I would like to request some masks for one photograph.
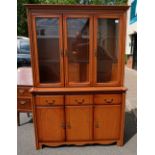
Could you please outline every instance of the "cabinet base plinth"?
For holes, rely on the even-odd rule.
[[[118,142],[117,140],[117,146],[123,146],[124,143],[123,140],[119,140]]]
[[[96,144],[103,145],[107,145],[117,143],[118,146],[122,146],[123,144],[123,142],[115,140],[108,140],[104,141],[85,141],[71,142],[39,142],[37,146],[36,145],[36,149],[42,149],[43,146],[54,147],[58,147],[64,145],[71,145],[78,146],[91,145]]]

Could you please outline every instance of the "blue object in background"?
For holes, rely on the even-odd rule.
[[[132,24],[136,22],[137,20],[137,0],[133,0],[131,3],[130,17],[130,24]]]

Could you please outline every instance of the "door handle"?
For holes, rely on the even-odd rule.
[[[22,105],[26,104],[26,101],[20,101],[21,106]]]
[[[83,99],[80,101],[79,102],[76,98],[75,103],[76,101],[79,105],[80,104],[84,103],[85,100]]]
[[[70,123],[67,123],[66,126],[66,128],[71,129],[71,127]]]
[[[67,57],[69,52],[66,48],[65,53],[66,58]]]
[[[65,129],[65,123],[63,121],[61,124],[61,128]]]
[[[111,99],[107,100],[109,99],[105,99],[103,100],[107,103],[112,103],[113,102],[113,98]]]
[[[95,124],[95,128],[99,128],[99,123],[97,121]]]
[[[52,100],[50,103],[47,99],[46,102],[47,103],[50,105],[53,105],[55,102],[55,100]]]

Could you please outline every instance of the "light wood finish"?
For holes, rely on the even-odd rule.
[[[57,105],[63,105],[64,103],[64,96],[62,95],[46,95],[40,96],[40,95],[36,97],[36,105],[42,105],[46,106]]]
[[[122,44],[121,43],[122,40],[120,39],[118,41],[118,66],[117,64],[113,66],[112,67],[112,78],[111,76],[112,81],[111,81],[107,83],[108,82],[101,83],[97,83],[97,54],[94,54],[94,66],[93,70],[94,70],[93,74],[94,76],[93,81],[93,85],[96,86],[101,86],[103,87],[112,85],[113,86],[122,85],[124,84],[119,82],[121,81],[118,79],[122,79],[122,76],[120,76],[121,72],[121,65],[125,62],[122,62],[121,56],[122,56],[124,51],[121,51]],[[121,22],[123,19],[122,15],[118,14],[112,14],[108,13],[110,14],[98,15],[100,14],[95,15],[94,20],[95,18],[94,23],[94,52],[98,51],[97,50],[97,26],[98,28],[97,20],[100,19],[117,19]],[[120,23],[119,30],[119,34],[118,38],[122,37],[121,36],[122,32],[121,27],[121,23]],[[115,75],[115,76],[113,75],[114,73]],[[120,51],[122,52],[119,52]],[[119,68],[116,68],[117,67]],[[114,79],[116,80],[113,80]]]
[[[125,120],[125,116],[124,111],[125,113],[125,104],[126,100],[125,102],[126,98],[125,99],[126,95],[125,93],[122,93],[122,100],[121,113],[120,129],[120,137],[118,141],[117,142],[118,147],[119,146],[123,146],[124,142],[124,132],[125,122],[124,124]]]
[[[93,96],[91,95],[66,95],[65,98],[65,104],[68,105],[86,105],[94,103],[93,102]]]
[[[63,61],[63,49],[62,32],[62,16],[59,14],[49,15],[49,14],[45,16],[41,14],[39,14],[34,17],[33,15],[32,23],[31,23],[33,28],[32,31],[33,29],[32,33],[34,34],[33,43],[34,41],[34,48],[33,46],[34,53],[37,59],[35,60],[35,64],[34,63],[33,67],[35,66],[35,70],[36,74],[33,74],[35,80],[34,85],[42,87],[57,87],[64,86],[64,73],[63,68],[64,70]],[[60,82],[56,83],[42,83],[40,82],[39,69],[39,61],[38,61],[39,59],[37,45],[37,40],[36,27],[36,23],[35,21],[36,17],[49,18],[58,18],[59,20],[59,47],[60,63]],[[33,60],[33,52],[31,55],[31,56]],[[31,37],[30,38],[31,40]]]
[[[29,113],[32,112],[32,93],[31,95],[30,90],[32,87],[33,80],[32,79],[32,68],[30,67],[22,67],[17,69],[17,125],[20,125],[20,113],[22,112],[27,113],[28,117],[29,115]]]
[[[121,102],[121,97],[122,99],[121,94],[96,94],[98,95],[94,95],[94,104],[120,104]]]
[[[77,92],[75,93],[86,92],[84,93],[89,92],[98,92],[96,93],[103,92],[110,92],[108,93],[115,92],[126,92],[127,90],[127,88],[123,87],[88,87],[72,88],[64,88],[66,89],[62,88],[37,88],[33,87],[30,91],[35,94],[36,93],[42,93],[40,94],[47,93],[73,93]]]
[[[98,140],[94,140],[92,141],[76,141],[76,146],[83,146],[84,145],[85,146],[87,144],[93,145],[94,144],[99,144],[104,145],[115,144],[116,141],[114,140],[100,140],[96,141]],[[63,142],[39,142],[37,146],[37,149],[42,149],[44,144],[46,146],[56,147],[60,146],[69,145],[67,146],[73,145],[73,141],[67,141]]]
[[[124,72],[124,61],[126,22],[126,15],[128,6],[111,6],[89,5],[44,5],[26,4],[27,10],[31,53],[32,67],[34,86],[30,91],[32,95],[32,99],[34,120],[34,125],[36,144],[36,148],[40,149],[43,145],[52,146],[70,145],[73,144],[77,145],[94,144],[109,144],[116,143],[120,146],[123,145],[124,134],[125,104],[125,94],[128,89],[123,86]],[[36,23],[35,21],[37,17],[44,18],[53,18],[57,17],[59,19],[59,39],[60,59],[60,82],[51,83],[47,82],[40,82],[38,49],[37,48],[39,43],[37,40]],[[110,19],[114,25],[108,25],[107,38],[99,37],[98,39],[98,19]],[[84,24],[79,22],[78,28],[67,32],[67,18],[80,19],[89,18],[89,29],[88,27],[88,23]],[[113,27],[115,24],[115,18],[120,22],[117,25],[118,43],[114,39],[115,33]],[[103,63],[104,51],[111,54],[112,61],[107,61],[109,57]],[[97,81],[97,60],[101,58],[101,63],[99,63],[99,74],[104,74]],[[102,41],[106,40],[106,44],[108,51],[104,49],[104,44],[97,44],[98,40]],[[71,59],[68,50],[72,51],[73,54],[79,54]],[[96,50],[100,49],[102,55],[97,55]],[[48,72],[47,79],[54,73]],[[118,52],[116,58],[115,55],[116,49],[118,46]],[[58,67],[54,66],[50,66],[52,70]],[[85,54],[89,47],[89,54],[85,55]],[[108,43],[108,38],[112,39],[112,41]],[[107,71],[107,76],[103,71]],[[49,55],[53,58],[55,55]],[[77,29],[81,26],[81,30]],[[49,34],[47,30],[45,34]],[[69,36],[71,40],[67,40]],[[86,45],[87,50],[84,50]],[[54,31],[57,29],[51,29]],[[45,33],[43,33],[43,38]]]
[[[38,136],[39,141],[47,141],[45,142],[52,141],[63,141],[65,140],[64,123],[64,112],[63,107],[53,107],[47,108],[44,107],[40,108],[36,108],[37,119],[38,131]]]
[[[66,76],[65,81],[65,85],[68,86],[90,86],[92,82],[92,75],[91,77],[92,73],[92,63],[91,59],[92,61],[93,43],[93,37],[92,32],[91,34],[93,23],[92,25],[93,19],[93,17],[85,14],[79,14],[81,15],[77,14],[71,15],[70,13],[68,14],[69,13],[64,13],[63,19],[64,23],[63,21],[64,33],[64,52],[65,58],[64,56],[65,64],[65,71],[66,69],[65,76]],[[77,70],[75,72],[75,68],[74,67],[72,72],[73,73],[70,73],[68,69],[69,67],[68,60],[69,62],[68,58],[68,54],[67,51],[68,53],[67,36],[68,36],[67,33],[67,20],[68,18],[73,19],[79,18],[80,19],[89,19],[89,60],[88,75],[87,73],[88,77],[88,81],[86,82],[70,82],[69,79],[70,74],[72,74],[74,74],[70,76],[75,76],[77,79],[78,77],[77,73],[79,72],[80,74],[79,64],[73,64],[76,65]],[[80,67],[84,68],[83,66]],[[71,66],[73,67],[75,66]]]
[[[94,107],[94,140],[108,140],[119,139],[120,123],[120,121],[121,109],[119,105],[110,106],[112,105],[107,105],[101,106],[103,105],[98,105]]]
[[[105,86],[103,87],[110,86],[123,86],[124,62],[124,57],[123,55],[125,47],[125,43],[123,38],[125,38],[125,33],[124,33],[126,29],[125,26],[126,11],[128,8],[128,6],[118,6],[114,7],[108,6],[82,6],[77,5],[76,7],[72,5],[68,6],[64,5],[63,7],[60,5],[45,5],[41,6],[37,5],[25,5],[29,8],[36,8],[34,9],[28,9],[28,16],[29,20],[28,22],[30,34],[31,50],[32,63],[34,82],[34,86],[41,87],[63,87],[63,81],[65,81],[65,85],[68,86],[72,87],[81,86]],[[35,18],[37,17],[47,18],[52,17],[58,17],[60,21],[60,50],[62,51],[61,58],[60,66],[64,66],[62,67],[61,68],[61,83],[40,83],[39,77],[38,60],[37,46],[36,33],[36,29]],[[71,81],[69,85],[68,80],[68,67],[67,63],[68,57],[66,53],[67,49],[66,28],[66,19],[67,17],[71,17],[76,18],[81,17],[81,18],[85,17],[89,17],[90,19],[90,49],[89,62],[90,60],[89,69],[89,82],[73,83]],[[97,34],[96,27],[97,29],[95,22],[98,17],[100,17],[110,19],[119,19],[119,39],[120,37],[118,44],[118,67],[119,68],[114,71],[112,71],[112,79],[114,78],[113,75],[116,70],[117,72],[118,77],[115,77],[116,80],[110,82],[100,83],[96,83],[96,68],[95,63],[96,65],[95,57],[96,43],[97,38],[96,37],[96,32]],[[92,12],[89,10],[93,8]],[[63,76],[65,78],[62,80]],[[72,10],[74,7],[74,11]],[[41,8],[43,9],[38,9]],[[84,10],[85,7],[85,12]],[[109,9],[111,8],[112,10]]]
[[[92,106],[66,106],[65,110],[66,114],[66,140],[69,141],[87,141],[92,140],[92,118],[93,110]]]

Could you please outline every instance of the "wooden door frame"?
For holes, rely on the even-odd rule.
[[[124,23],[122,14],[112,14],[106,13],[108,14],[101,14],[103,15],[97,14],[95,14],[94,17],[94,48],[93,52],[94,56],[93,63],[94,64],[93,71],[93,86],[118,86],[123,85],[123,74],[121,72],[123,69],[124,65],[123,62],[124,64],[124,59],[122,61],[122,54],[124,58],[124,53],[124,52],[122,48],[123,46],[122,41],[124,37],[123,29],[123,25]],[[98,18],[103,19],[118,19],[119,21],[119,30],[118,34],[119,32],[118,49],[118,61],[117,76],[117,80],[112,82],[97,83],[97,58],[96,54],[97,46],[97,19],[100,19]]]
[[[63,60],[64,62],[63,57],[63,45],[62,32],[63,34],[62,29],[62,14],[48,14],[44,15],[40,14],[34,14],[36,15],[32,15],[32,33],[34,34],[33,39],[34,48],[33,50],[33,54],[35,58],[35,59],[32,57],[34,64],[35,68],[34,71],[35,69],[35,74],[34,76],[36,81],[35,86],[40,87],[63,87],[64,85],[64,71]],[[40,18],[58,18],[59,20],[59,44],[60,60],[60,82],[58,83],[40,83],[39,67],[39,63],[37,45],[37,41],[36,28],[36,24],[35,20],[37,17]]]
[[[92,58],[93,42],[93,16],[88,14],[87,12],[84,14],[85,13],[81,14],[76,14],[72,15],[65,13],[63,15],[63,28],[64,32],[63,30],[64,37],[63,35],[64,41],[64,61],[65,65],[64,63],[65,69],[65,86],[68,87],[88,86],[92,86]],[[89,81],[84,83],[80,82],[80,83],[69,82],[68,69],[68,59],[66,51],[67,51],[67,21],[66,23],[68,17],[69,18],[88,18],[89,20]]]

